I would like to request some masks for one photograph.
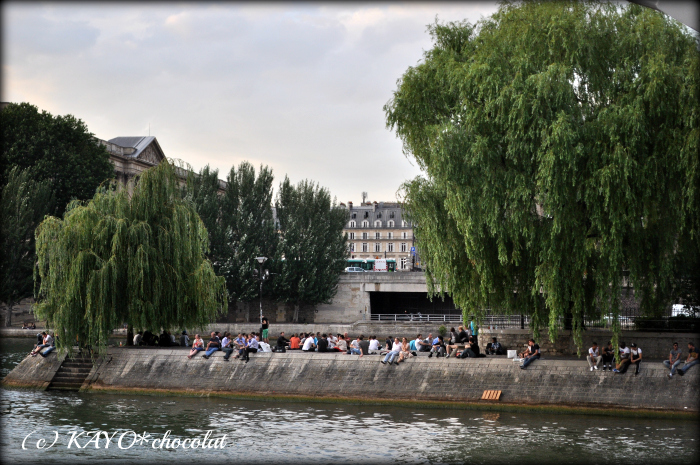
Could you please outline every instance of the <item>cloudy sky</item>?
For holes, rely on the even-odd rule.
[[[197,170],[207,164],[219,169],[222,180],[231,167],[247,159],[255,165],[266,164],[273,168],[277,185],[287,174],[293,182],[307,178],[319,182],[341,201],[361,201],[361,191],[368,191],[370,200],[394,201],[400,183],[420,173],[414,163],[402,154],[400,141],[386,128],[382,107],[391,97],[397,81],[409,66],[416,65],[432,43],[425,27],[438,17],[440,21],[468,20],[474,22],[497,11],[495,2],[430,4],[414,3],[265,3],[261,5],[241,3],[184,4],[88,3],[42,3],[2,2],[2,101],[29,102],[54,114],[72,114],[86,122],[91,132],[101,139],[149,134],[156,136],[166,155],[188,162]]]

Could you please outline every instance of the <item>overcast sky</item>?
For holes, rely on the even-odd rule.
[[[86,122],[90,131],[100,138],[148,135],[156,136],[166,155],[188,162],[197,170],[207,164],[219,169],[223,180],[231,167],[244,160],[273,167],[277,187],[286,173],[294,183],[306,178],[320,183],[341,201],[360,202],[362,191],[368,191],[370,200],[393,201],[400,183],[419,174],[416,165],[402,154],[400,141],[386,128],[382,107],[391,97],[397,81],[409,66],[416,65],[432,44],[425,27],[438,17],[440,21],[468,20],[474,22],[497,11],[497,4],[468,2],[439,4],[405,3],[376,4],[316,3],[251,4],[239,3],[187,4],[85,3],[2,3],[2,101],[28,102],[55,115],[72,114]]]

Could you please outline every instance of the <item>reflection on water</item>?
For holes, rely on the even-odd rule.
[[[0,439],[5,462],[123,463],[168,461],[178,463],[225,461],[283,463],[468,463],[472,464],[517,463],[695,463],[698,458],[698,428],[695,422],[651,419],[631,419],[578,415],[554,415],[426,409],[340,404],[246,401],[216,398],[167,397],[2,390],[2,431]],[[121,450],[114,444],[108,449],[96,449],[94,443],[84,449],[68,448],[71,433],[97,430],[120,434],[131,429],[139,434],[150,433],[152,438],[161,438],[170,429],[170,439],[200,437],[210,429],[215,437],[228,436],[226,447],[220,450],[154,449],[147,444]],[[4,370],[21,359],[32,347],[10,347],[3,341],[2,361]],[[49,450],[36,450],[36,440],[41,437],[53,440],[55,430],[60,440]],[[27,449],[22,451],[22,439],[36,429]]]

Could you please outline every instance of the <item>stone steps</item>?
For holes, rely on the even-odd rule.
[[[90,358],[66,358],[59,369],[54,376],[46,390],[78,391],[89,374],[92,369],[93,363]]]

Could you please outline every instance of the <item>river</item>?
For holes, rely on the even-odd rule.
[[[696,423],[688,420],[510,412],[495,413],[472,410],[413,408],[327,403],[234,400],[225,398],[175,397],[111,394],[47,392],[2,389],[0,446],[4,463],[192,463],[288,463],[293,464],[348,463],[515,464],[579,463],[617,464],[624,463],[696,463],[700,457],[698,446],[700,429]],[[3,338],[0,342],[1,376],[5,376],[31,349],[33,340]]]

